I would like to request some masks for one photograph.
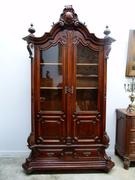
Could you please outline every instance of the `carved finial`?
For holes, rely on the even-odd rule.
[[[78,25],[79,20],[78,19],[77,15],[74,10],[72,6],[73,5],[66,5],[64,9],[62,14],[61,14],[59,22],[61,25],[62,26],[65,24],[69,25],[74,24],[74,25]]]
[[[108,35],[112,32],[110,31],[108,26],[106,26],[106,28],[104,32],[105,36],[105,38],[109,36]]]
[[[33,28],[33,24],[29,25],[32,26],[28,29],[28,33],[29,32],[31,36],[35,36],[33,34],[35,33],[35,29]]]

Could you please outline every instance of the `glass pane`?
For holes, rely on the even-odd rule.
[[[95,66],[91,65],[82,65],[84,64],[80,65],[77,64],[77,74],[84,75],[98,75],[98,67],[96,64]]]
[[[48,49],[42,50],[41,53],[41,63],[61,63],[61,53],[62,55],[61,51],[62,53],[61,49],[61,45],[59,43],[58,45],[51,47]]]
[[[60,65],[41,65],[40,69],[41,81],[40,80],[41,84],[41,87],[61,87],[62,85],[62,66]]]
[[[89,77],[81,76],[77,76],[77,87],[97,87],[98,85],[98,78],[96,77]]]
[[[41,110],[50,111],[57,111],[62,110],[62,89],[41,89],[40,91],[41,95],[40,100]]]
[[[98,63],[98,52],[94,51],[91,49],[82,45],[83,44],[79,44],[77,47],[77,63]]]
[[[63,86],[62,88],[63,81],[62,70],[63,66],[62,61],[62,55],[61,46],[59,43],[58,45],[51,47],[48,49],[41,50],[40,70],[40,104],[41,110],[48,111],[61,111],[62,109],[62,94]]]
[[[98,94],[98,52],[94,51],[88,47],[82,46],[84,45],[79,44],[77,47],[77,51],[76,70],[76,111],[93,111],[97,110]]]
[[[93,90],[87,89],[77,89],[76,102],[76,111],[92,111],[97,110],[97,104],[98,90],[96,89],[91,89]]]

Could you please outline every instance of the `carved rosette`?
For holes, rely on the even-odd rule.
[[[69,6],[65,6],[65,7],[62,14],[61,14],[59,22],[61,26],[64,26],[64,24],[69,25],[73,25],[73,23],[76,27],[77,26],[79,22],[77,14],[75,13],[73,7],[72,9],[72,5],[67,5]]]

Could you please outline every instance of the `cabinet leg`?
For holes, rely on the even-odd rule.
[[[116,149],[115,150],[115,155],[119,156],[118,155],[118,153]]]
[[[130,160],[128,158],[124,158],[124,168],[128,170],[130,165]]]

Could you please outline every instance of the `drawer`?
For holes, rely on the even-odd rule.
[[[134,128],[135,130],[135,118],[133,118],[131,122],[131,128]]]
[[[135,131],[132,131],[131,129],[130,134],[130,142],[131,142],[135,143]]]
[[[135,154],[135,143],[130,143],[129,148],[129,153],[131,154]]]
[[[34,156],[39,158],[54,159],[58,159],[61,155],[62,150],[58,149],[38,149],[38,150],[34,152]]]
[[[95,160],[98,158],[99,154],[98,150],[96,149],[86,149],[88,150],[84,149],[85,150],[81,149],[76,149],[74,153],[74,157],[78,159],[94,159],[92,160],[96,159]]]

